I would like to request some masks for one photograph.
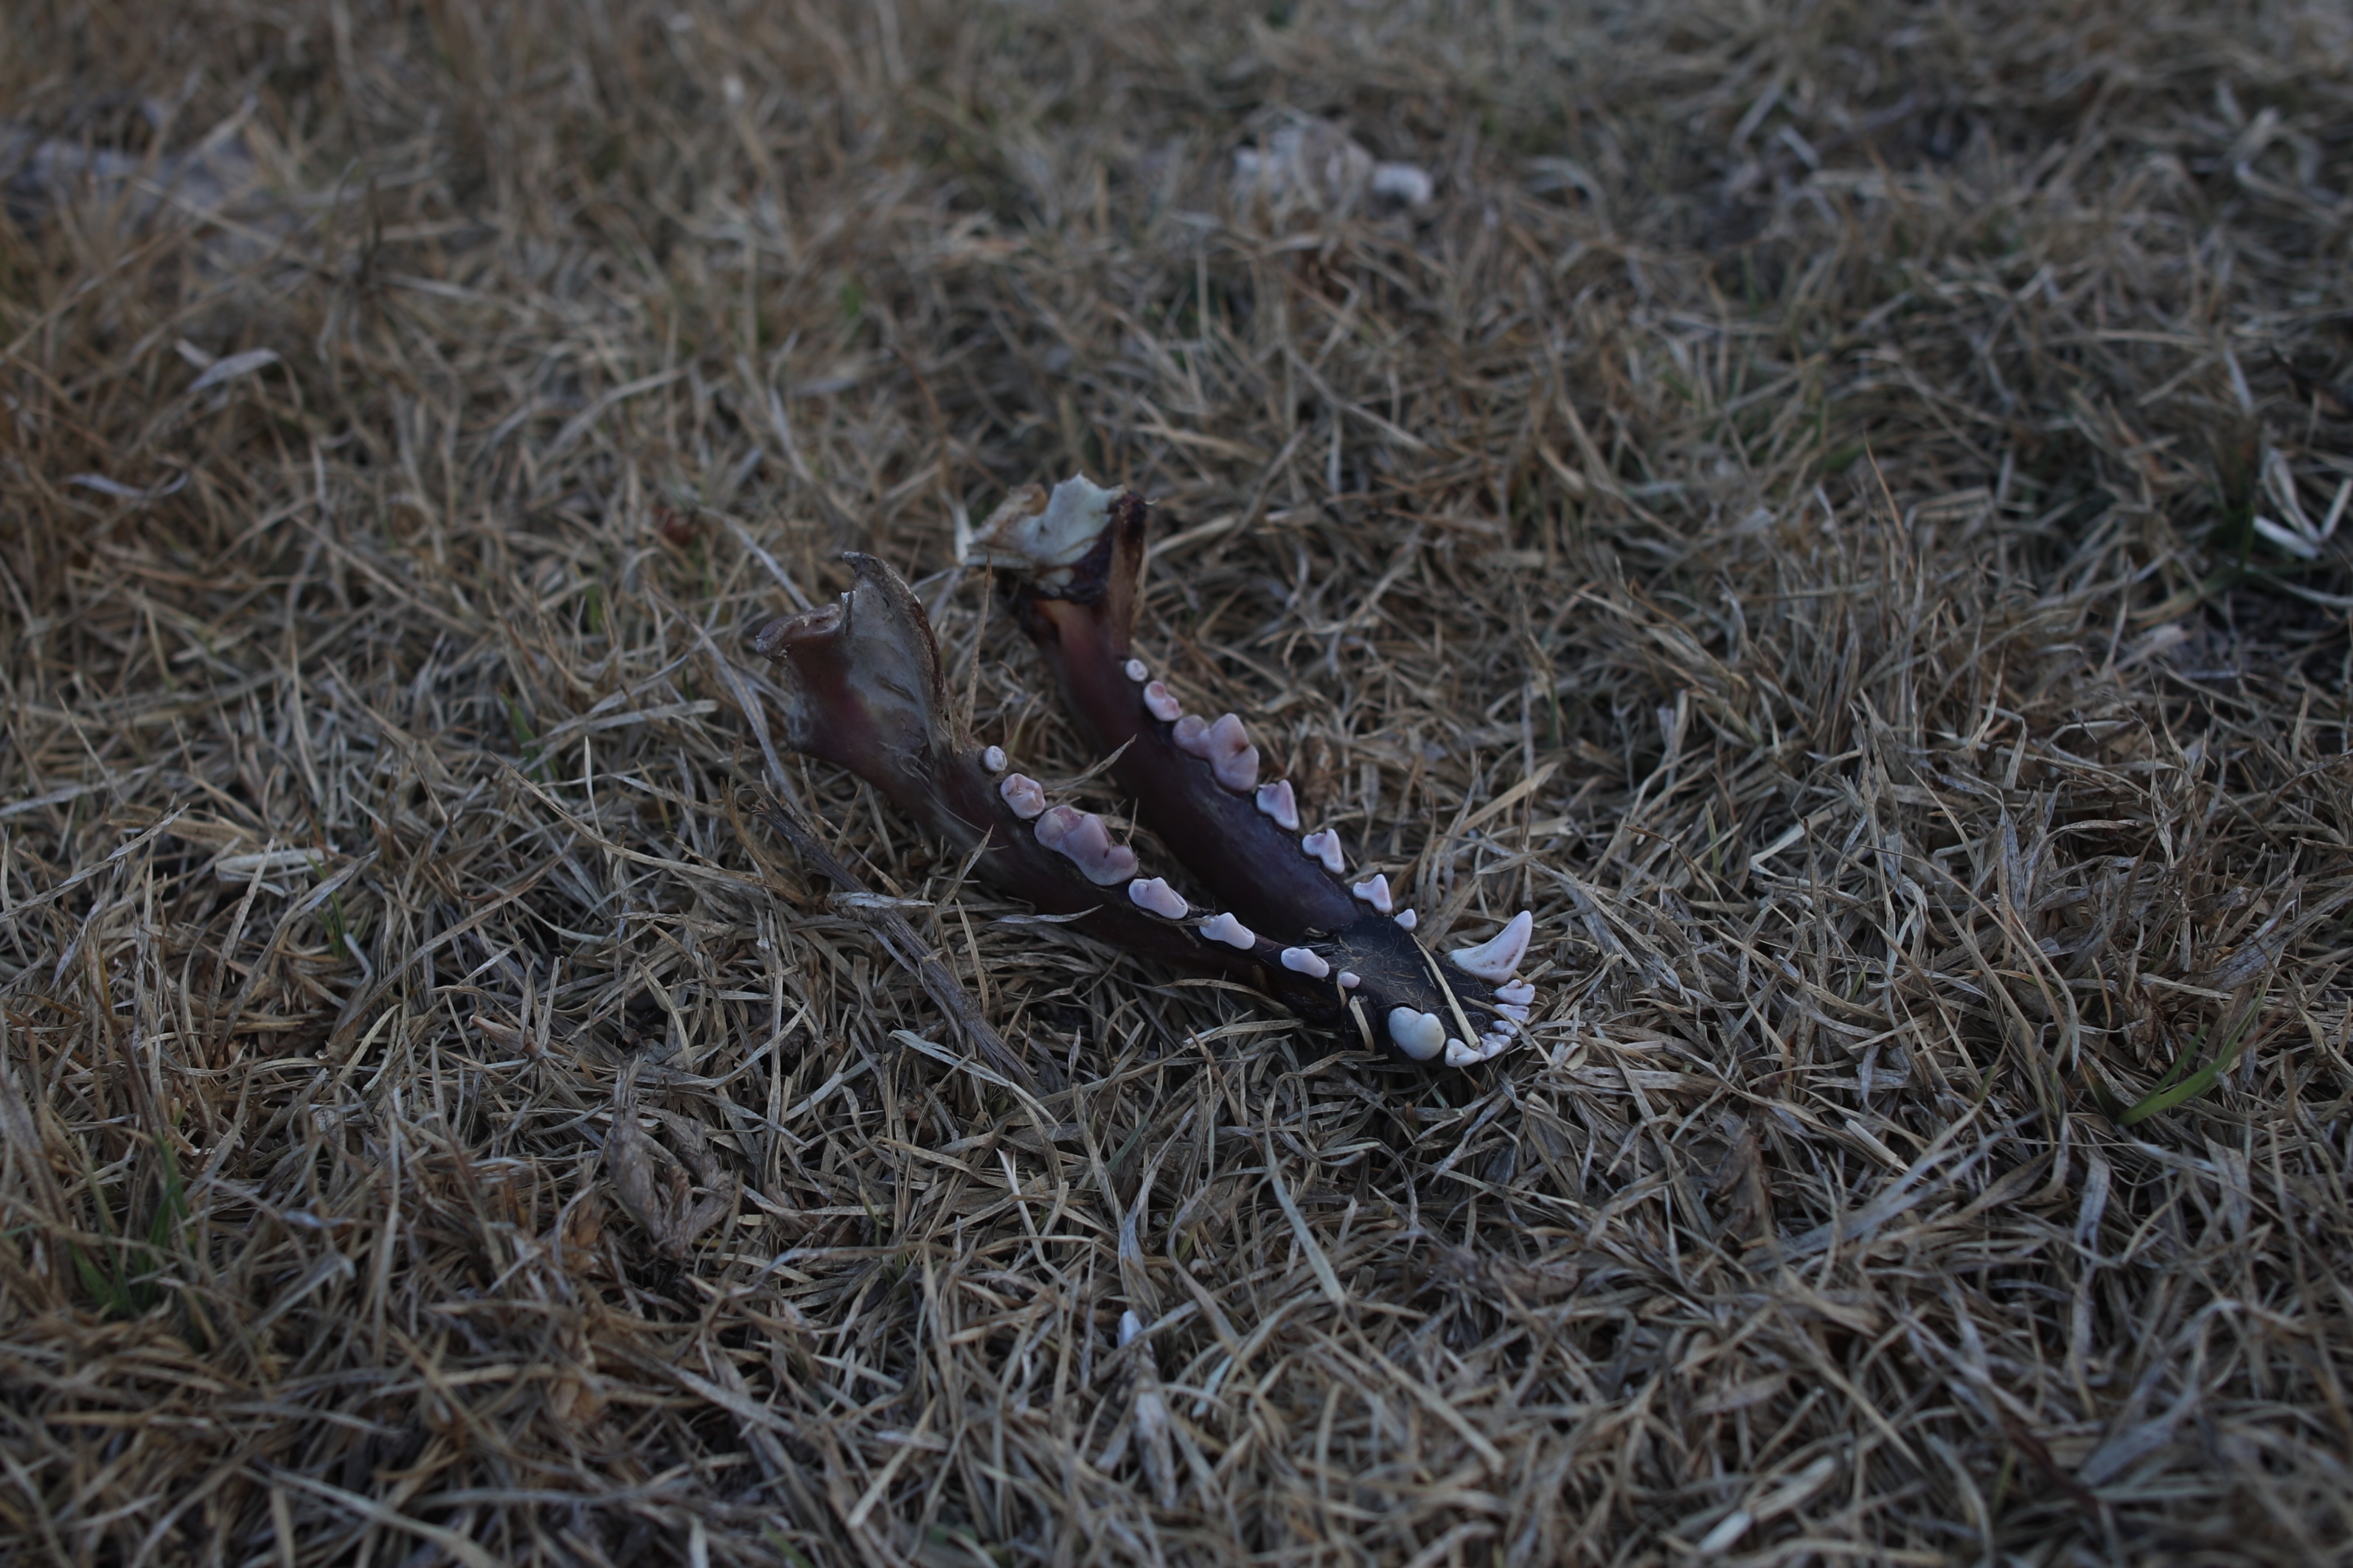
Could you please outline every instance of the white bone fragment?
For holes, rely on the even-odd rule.
[[[1416,1060],[1427,1060],[1438,1055],[1446,1043],[1447,1037],[1443,1023],[1435,1014],[1423,1013],[1409,1006],[1400,1005],[1392,1009],[1388,1019],[1388,1032],[1395,1044],[1409,1057]]]
[[[1324,959],[1311,950],[1302,947],[1285,948],[1280,955],[1281,962],[1286,969],[1317,979],[1326,978],[1330,973],[1330,966]]]
[[[1386,875],[1377,873],[1366,880],[1352,886],[1351,892],[1356,898],[1372,904],[1380,913],[1390,913],[1394,907],[1392,895]]]
[[[1001,773],[1008,767],[1008,759],[1004,748],[992,744],[983,752],[981,759],[984,768],[991,774]]]
[[[1463,1068],[1474,1065],[1484,1058],[1479,1049],[1467,1046],[1462,1041],[1449,1037],[1444,1043],[1445,1062],[1451,1067]]]
[[[1013,490],[974,536],[969,560],[1028,571],[1057,587],[1072,580],[1071,569],[1095,545],[1109,520],[1110,507],[1120,492],[1097,487],[1080,474],[1058,484],[1050,496],[1033,485]]]
[[[1242,951],[1248,952],[1255,945],[1256,936],[1230,912],[1221,912],[1202,923],[1199,929],[1204,936],[1213,941],[1220,942]]]
[[[1000,782],[998,788],[1001,796],[1017,816],[1026,820],[1037,819],[1047,808],[1047,800],[1041,784],[1024,774],[1012,773]]]
[[[1124,671],[1128,679],[1134,683],[1142,684],[1149,680],[1149,668],[1140,659],[1132,658],[1125,661]]]
[[[1182,920],[1190,910],[1186,900],[1163,879],[1137,879],[1130,881],[1128,891],[1132,901],[1141,908],[1172,920]]]
[[[1535,988],[1533,984],[1524,982],[1516,984],[1499,986],[1496,993],[1499,1001],[1511,1005],[1525,1006],[1533,1003],[1535,995]]]
[[[1144,687],[1143,699],[1145,707],[1155,719],[1164,722],[1176,722],[1183,717],[1180,702],[1163,682],[1154,679]]]
[[[1101,887],[1132,879],[1137,868],[1137,859],[1131,847],[1113,842],[1103,818],[1064,804],[1052,807],[1039,817],[1034,830],[1040,844],[1071,860],[1091,881]]]
[[[1418,924],[1418,914],[1413,909],[1409,908],[1398,912],[1394,918],[1396,923],[1402,929],[1409,931],[1415,930]]]
[[[1526,951],[1533,931],[1533,914],[1525,910],[1516,915],[1500,932],[1484,943],[1454,951],[1451,955],[1455,965],[1467,973],[1495,984],[1508,980]]]
[[[1326,829],[1306,835],[1300,840],[1303,853],[1319,859],[1328,872],[1335,877],[1342,875],[1345,868],[1337,831]]]
[[[1290,782],[1285,779],[1258,786],[1255,795],[1257,809],[1287,831],[1296,832],[1300,826],[1294,792]]]

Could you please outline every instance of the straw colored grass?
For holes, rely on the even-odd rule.
[[[80,1563],[1384,1563],[2321,1562],[2353,1551],[2353,1066],[2348,529],[2311,543],[2353,472],[2353,26],[2341,4],[1452,5],[1442,4],[211,4],[15,6],[0,112],[52,174],[9,178],[0,286],[0,1559]],[[1194,707],[1250,715],[1261,747],[1443,938],[1535,909],[1543,1006],[1524,1047],[1468,1076],[1383,1070],[1251,1001],[1102,952],[972,882],[852,780],[796,761],[772,781],[733,684],[756,618],[838,591],[843,548],[879,552],[919,583],[975,726],[1064,782],[1092,763],[955,532],[1012,487],[1082,468],[1156,500],[1143,642]],[[1428,207],[1277,213],[1233,196],[1234,153],[1317,118],[1434,178]],[[779,784],[865,898],[820,873],[762,815]],[[957,1009],[992,1026],[1039,1087],[991,1068]]]

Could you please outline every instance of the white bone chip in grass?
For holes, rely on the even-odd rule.
[[[1306,835],[1300,840],[1303,852],[1320,860],[1327,872],[1335,877],[1342,875],[1345,868],[1337,831],[1326,829]]]
[[[1034,571],[1052,582],[1068,583],[1071,568],[1096,544],[1108,518],[1110,507],[1119,492],[1096,486],[1081,474],[1060,482],[1049,496],[1037,486],[1022,486],[1012,492],[973,537],[973,557],[990,565]]]
[[[1001,746],[992,745],[985,749],[981,757],[983,766],[991,775],[1003,772],[1008,764],[1008,754]]]
[[[1394,917],[1395,922],[1402,929],[1409,931],[1415,930],[1418,924],[1418,915],[1415,910],[1409,908],[1398,912]]]
[[[1369,903],[1381,913],[1388,914],[1393,910],[1393,898],[1386,874],[1376,874],[1368,879],[1352,886],[1351,892],[1356,898]]]
[[[1016,816],[1027,820],[1038,818],[1048,807],[1043,787],[1035,780],[1020,773],[1013,773],[1005,778],[998,786],[1001,796]]]
[[[1230,912],[1221,912],[1202,923],[1199,929],[1205,937],[1247,952],[1255,945],[1256,935]]]
[[[1143,660],[1132,658],[1125,661],[1123,671],[1133,683],[1142,684],[1149,680],[1149,668]]]
[[[1507,981],[1526,952],[1533,931],[1533,915],[1524,910],[1493,938],[1476,946],[1455,950],[1451,955],[1455,965],[1465,973],[1493,983]]]
[[[1300,826],[1294,792],[1290,781],[1285,779],[1258,786],[1255,796],[1256,808],[1287,831],[1296,832]]]
[[[1291,947],[1283,950],[1280,956],[1282,964],[1287,969],[1318,980],[1328,976],[1331,970],[1327,961],[1311,950],[1303,947]]]
[[[1400,1005],[1392,1009],[1388,1018],[1388,1027],[1392,1040],[1407,1056],[1416,1060],[1427,1060],[1438,1055],[1445,1046],[1447,1037],[1443,1023],[1436,1015]]]
[[[1495,994],[1499,1001],[1505,1004],[1525,1007],[1532,1004],[1536,996],[1534,984],[1524,982],[1499,986]]]
[[[1139,907],[1171,920],[1182,919],[1187,914],[1189,907],[1186,900],[1163,879],[1139,879],[1130,881],[1128,891],[1132,901]]]
[[[1145,706],[1154,718],[1161,721],[1173,723],[1184,717],[1180,702],[1163,682],[1154,679],[1145,686],[1143,695]]]
[[[1053,806],[1038,818],[1035,832],[1039,843],[1070,859],[1094,885],[1108,886],[1131,879],[1137,868],[1137,858],[1129,847],[1113,842],[1103,818],[1067,805]]]

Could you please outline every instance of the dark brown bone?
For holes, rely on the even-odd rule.
[[[1015,814],[949,714],[935,640],[920,603],[896,572],[876,557],[850,553],[855,584],[837,603],[769,622],[754,634],[751,647],[780,667],[784,738],[790,748],[852,771],[960,855],[981,850],[976,868],[987,880],[1053,914],[1082,916],[1071,923],[1092,937],[1198,973],[1219,973],[1273,997],[1304,1017],[1334,1022],[1338,1011],[1326,990],[1280,966],[1281,944],[1259,941],[1248,952],[1205,938],[1193,926],[1149,915],[1131,903],[1124,888],[1095,886],[1070,860],[1039,842],[1033,825]]]
[[[1016,579],[1015,602],[1021,623],[1050,667],[1072,712],[1101,752],[1126,747],[1112,768],[1113,776],[1136,799],[1148,826],[1217,897],[1254,928],[1295,931],[1336,930],[1362,917],[1366,909],[1301,849],[1298,840],[1256,807],[1250,796],[1219,786],[1208,763],[1175,747],[1171,725],[1151,719],[1124,672],[1144,553],[1146,508],[1142,497],[1126,491],[1111,503],[1109,524],[1094,545],[1070,569],[1067,584],[1049,584],[1029,571]],[[991,552],[992,562],[1013,564],[1005,553]]]
[[[974,541],[978,557],[1009,571],[1019,620],[1050,665],[1071,707],[1101,748],[1124,747],[1112,769],[1169,848],[1255,931],[1307,950],[1330,969],[1324,995],[1366,1046],[1427,1062],[1446,1040],[1473,1048],[1517,1035],[1493,981],[1434,954],[1390,918],[1385,895],[1374,910],[1258,805],[1253,795],[1221,783],[1208,762],[1177,747],[1176,723],[1153,715],[1126,668],[1144,554],[1145,502],[1132,491],[1113,496],[1077,478],[1050,495],[1034,486],[1013,493]],[[1392,1013],[1423,1033],[1419,1054],[1407,1048]]]

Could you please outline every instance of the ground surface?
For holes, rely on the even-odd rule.
[[[2341,5],[277,5],[14,6],[0,93],[18,160],[0,253],[0,1558],[90,1563],[1465,1563],[2321,1561],[2353,1542],[2353,1270],[2347,533],[2317,540],[2353,473],[2353,21]],[[1008,1094],[857,908],[753,816],[765,768],[722,666],[757,617],[839,590],[842,548],[876,550],[919,581],[975,726],[1068,782],[1089,763],[988,584],[953,569],[955,521],[1080,467],[1159,504],[1142,641],[1197,707],[1251,714],[1261,745],[1443,936],[1534,908],[1544,1005],[1525,1047],[1472,1076],[1384,1074],[1261,1008],[1025,923],[838,772],[790,765],[792,795],[1027,1059],[1061,1063],[1075,1088]],[[1318,118],[1432,176],[1428,206],[1324,209],[1237,197],[1234,159]]]

